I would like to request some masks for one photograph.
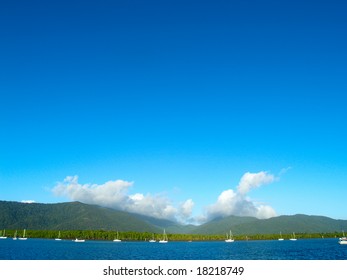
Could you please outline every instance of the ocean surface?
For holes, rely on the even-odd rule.
[[[12,238],[0,240],[0,259],[3,260],[347,260],[347,245],[340,245],[337,239],[311,239],[292,241],[287,240],[281,241],[274,240],[270,241],[236,241],[232,243],[220,242],[169,242],[165,244],[144,242],[87,241],[83,243],[77,243],[70,240],[65,240],[59,241],[44,239],[12,240]]]

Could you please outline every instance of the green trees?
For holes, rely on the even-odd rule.
[[[117,231],[93,230],[67,230],[63,231],[60,231],[60,239],[71,240],[77,238],[89,240],[111,241],[116,237]],[[168,234],[169,241],[223,241],[226,237],[223,235],[213,235],[191,234]],[[123,241],[147,241],[153,238],[153,232],[142,232],[128,231],[126,232],[119,232],[119,238]],[[37,238],[54,239],[58,237],[59,231],[57,230],[32,230],[28,229],[26,233],[28,238]],[[238,235],[233,237],[236,241],[253,240],[276,240],[279,238],[279,234],[257,234],[253,235]],[[334,238],[343,236],[341,232],[333,232],[329,233],[296,233],[296,237],[299,239],[316,238]],[[6,236],[13,237],[15,230],[6,230]],[[154,239],[158,240],[162,238],[162,234],[154,234]],[[290,234],[282,234],[284,239],[290,239]]]

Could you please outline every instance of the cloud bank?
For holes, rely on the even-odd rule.
[[[207,207],[206,215],[205,216],[205,220],[210,220],[219,217],[224,217],[232,215],[241,216],[249,216],[256,217],[262,219],[268,218],[276,216],[275,210],[271,207],[267,205],[261,204],[254,201],[246,195],[253,189],[258,188],[264,185],[269,184],[275,181],[276,177],[273,175],[263,171],[256,173],[252,173],[248,172],[243,175],[235,191],[231,189],[226,190],[221,193],[218,197],[217,201],[213,204]]]
[[[21,203],[28,203],[26,204],[36,203],[36,201],[32,200],[22,200]]]
[[[52,190],[56,196],[63,196],[75,201],[78,201],[89,204],[94,204],[134,213],[140,214],[162,219],[167,219],[187,223],[201,223],[219,217],[224,217],[232,215],[243,216],[252,216],[262,219],[276,216],[275,210],[270,206],[255,201],[246,195],[252,190],[273,182],[278,179],[273,175],[266,172],[262,171],[257,173],[246,172],[241,178],[239,183],[234,190],[230,189],[224,190],[218,197],[216,202],[206,207],[205,213],[197,218],[192,216],[194,205],[194,201],[189,199],[176,206],[165,196],[156,194],[143,194],[141,193],[129,194],[129,189],[133,186],[133,182],[130,182],[121,180],[109,181],[103,184],[80,184],[78,181],[78,176],[67,176],[63,182],[58,182]]]
[[[80,184],[78,181],[78,176],[67,176],[63,182],[58,182],[52,190],[56,196],[63,196],[75,201],[78,201],[89,204],[94,204],[134,213],[151,216],[156,218],[182,221],[188,219],[192,212],[192,208],[195,203],[190,199],[182,203],[180,207],[175,207],[167,197],[160,195],[156,195],[136,193],[131,195],[129,193],[129,188],[133,186],[133,182],[129,182],[121,180],[109,181],[101,185],[95,184]]]

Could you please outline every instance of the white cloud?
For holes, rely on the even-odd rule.
[[[31,204],[32,203],[36,203],[36,201],[32,200],[22,200],[21,203],[27,203]]]
[[[240,194],[244,194],[248,193],[251,189],[260,187],[262,185],[268,184],[273,182],[275,180],[275,176],[271,174],[267,174],[269,173],[262,171],[258,173],[252,173],[248,172],[243,175],[237,187],[237,189]]]
[[[265,205],[259,205],[257,209],[257,218],[262,219],[264,219],[276,216],[277,215],[275,211],[272,207]]]
[[[180,205],[180,211],[181,217],[185,220],[191,216],[192,215],[192,211],[194,206],[194,203],[192,199],[188,199]]]
[[[177,213],[177,209],[171,205],[171,202],[165,197],[158,195],[151,195],[149,194],[145,195],[138,193],[133,195],[129,195],[129,198],[127,202],[123,207],[122,211],[123,210],[130,212],[137,213],[154,217],[174,220]]]
[[[57,184],[53,189],[53,193],[57,196],[65,196],[73,200],[82,202],[90,204],[98,204],[103,206],[112,207],[125,203],[128,199],[127,192],[129,188],[133,185],[133,182],[129,182],[121,180],[109,181],[101,185],[93,184],[85,184],[83,185],[78,183],[78,176],[67,176],[63,182],[58,182]]]
[[[276,216],[276,212],[272,207],[262,204],[257,203],[245,195],[252,189],[257,188],[263,185],[271,183],[275,181],[275,176],[266,172],[262,171],[258,173],[252,173],[248,172],[243,175],[236,189],[237,191],[230,189],[223,191],[218,197],[217,201],[213,204],[207,207],[206,215],[205,216],[205,220],[210,220],[217,217],[224,217],[232,215],[241,216],[251,216],[263,219],[272,217]]]
[[[78,181],[78,176],[67,176],[63,182],[58,182],[52,190],[56,196],[65,196],[72,200],[90,204],[95,204],[121,210],[164,219],[176,220],[180,217],[188,217],[194,204],[192,201],[187,202],[179,209],[172,205],[171,201],[167,198],[161,195],[143,194],[139,193],[129,194],[129,189],[133,186],[133,182],[129,182],[121,180],[109,181],[101,185],[93,184],[80,184]]]
[[[229,189],[222,191],[218,197],[216,202],[206,207],[205,213],[198,216],[192,216],[194,205],[193,199],[188,199],[176,207],[166,196],[155,194],[129,193],[135,183],[121,180],[109,181],[103,184],[80,184],[78,181],[78,176],[67,176],[62,182],[58,182],[52,190],[56,196],[64,196],[72,200],[90,204],[95,204],[134,213],[150,216],[157,218],[174,220],[186,223],[202,223],[217,217],[224,217],[232,215],[243,216],[251,216],[263,219],[276,216],[276,212],[271,206],[257,202],[250,198],[248,194],[251,190],[276,181],[278,178],[267,172],[263,171],[256,173],[252,173],[248,172],[243,175],[235,189]]]

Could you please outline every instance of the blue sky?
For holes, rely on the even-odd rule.
[[[175,1],[47,1],[9,1],[1,4],[0,15],[0,139],[0,200],[32,200],[45,203],[78,200],[156,216],[196,222],[219,215],[248,214],[261,217],[259,210],[264,208],[269,216],[302,213],[346,219],[344,192],[347,180],[347,135],[346,130],[347,108],[347,22],[345,1]],[[247,192],[240,194],[239,186],[248,185]]]

